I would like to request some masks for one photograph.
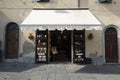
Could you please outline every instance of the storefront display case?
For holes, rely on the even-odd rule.
[[[73,61],[74,59],[74,63],[85,63],[85,30],[74,30],[73,33],[73,48],[74,58]]]
[[[36,59],[35,57],[36,61],[35,59],[36,63],[48,63],[48,30],[44,30],[44,31],[37,30],[36,33]]]

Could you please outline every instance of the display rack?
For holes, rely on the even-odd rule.
[[[73,45],[74,59],[74,63],[84,63],[85,61],[85,30],[74,30],[73,33]]]
[[[48,30],[44,30],[44,31],[37,30],[36,33],[36,58],[35,59],[36,63],[47,63],[48,61]]]

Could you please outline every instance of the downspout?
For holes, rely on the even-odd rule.
[[[78,0],[78,8],[80,8],[80,0]]]

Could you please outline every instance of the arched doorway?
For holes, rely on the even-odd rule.
[[[5,58],[8,59],[17,59],[18,57],[18,47],[19,33],[19,28],[17,24],[13,22],[9,22],[11,23],[7,24],[6,29],[6,51]]]
[[[106,29],[105,34],[105,57],[106,63],[118,63],[118,44],[117,31],[115,28],[111,27],[110,27]]]

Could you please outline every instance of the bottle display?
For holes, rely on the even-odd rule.
[[[37,30],[36,33],[36,62],[47,62],[48,61],[47,58],[48,54],[47,51],[48,47],[47,49],[48,44],[47,46],[48,40],[48,31],[47,30],[45,31],[41,31]]]
[[[73,35],[74,36],[73,39],[73,43],[74,57],[74,62],[77,63],[84,63],[85,59],[85,30],[74,30]]]

